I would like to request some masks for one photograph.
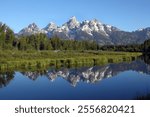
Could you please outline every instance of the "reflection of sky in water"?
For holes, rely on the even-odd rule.
[[[134,61],[136,62],[128,63],[111,64],[109,65],[92,67],[88,68],[89,67],[84,67],[76,69],[71,68],[71,69],[64,68],[57,70],[53,69],[46,71],[44,75],[40,75],[39,73],[35,72],[15,72],[14,77],[7,85],[7,86],[0,88],[0,99],[132,99],[138,97],[136,96],[144,95],[148,93],[150,93],[150,66],[141,61]],[[53,78],[50,78],[52,74]]]

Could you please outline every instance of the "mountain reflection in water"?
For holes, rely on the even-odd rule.
[[[57,78],[62,78],[68,81],[72,86],[76,86],[78,82],[82,81],[84,82],[91,83],[95,83],[107,78],[110,78],[117,75],[118,74],[122,72],[131,70],[134,71],[141,73],[150,74],[150,65],[145,64],[143,61],[139,60],[129,63],[125,63],[111,64],[103,66],[86,67],[76,68],[69,68],[71,69],[66,68],[62,68],[58,70],[56,69],[50,69],[46,71],[45,72],[43,75],[47,76],[48,79],[52,81],[53,81]],[[41,76],[41,73],[36,71],[34,72],[22,72],[22,74],[26,76],[32,80],[35,80]]]
[[[6,88],[10,85],[13,80],[18,79],[20,83],[24,83],[23,79],[18,78],[18,73],[20,74],[19,77],[25,76],[22,78],[27,78],[31,80],[29,81],[36,81],[39,79],[43,78],[43,77],[48,79],[48,80],[52,81],[53,84],[55,84],[57,80],[60,79],[62,79],[70,83],[75,89],[79,90],[78,88],[78,84],[82,83],[90,85],[91,84],[98,84],[98,86],[100,82],[105,81],[102,79],[111,79],[119,78],[115,76],[117,76],[125,72],[132,71],[130,75],[132,76],[132,72],[135,72],[139,74],[138,76],[143,75],[149,76],[150,74],[150,66],[149,62],[150,58],[149,56],[147,56],[140,59],[136,60],[129,63],[123,62],[125,63],[113,63],[101,66],[86,67],[72,68],[59,68],[61,69],[50,68],[45,70],[27,71],[20,71],[18,72],[14,71],[0,72],[0,95],[1,93],[1,89]],[[99,97],[95,98],[91,98],[89,97],[88,99],[99,99]],[[146,93],[150,93],[149,91],[150,87],[147,87],[148,92]],[[66,99],[75,99],[73,98],[63,98]],[[150,78],[147,82],[147,83],[150,82]],[[16,87],[20,87],[21,84],[18,84],[20,85]],[[82,99],[86,99],[87,98],[80,98]],[[115,98],[109,98],[112,99],[117,99]],[[44,81],[43,84],[39,84],[42,85],[44,85]],[[118,98],[121,99],[125,99],[123,98]],[[140,77],[144,77],[146,76],[142,76]],[[68,90],[72,90],[74,89],[70,89]],[[44,99],[46,98],[42,98],[40,99]],[[145,84],[141,85],[144,86]],[[111,84],[111,83],[112,82],[108,83]],[[55,98],[56,97],[52,98],[55,99]],[[47,89],[42,89],[45,90]],[[90,94],[93,95],[95,94]]]

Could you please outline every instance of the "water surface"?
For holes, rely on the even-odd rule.
[[[61,99],[65,100],[67,99],[72,100],[77,99],[84,100],[88,99],[97,100],[106,99],[110,100],[115,99],[123,100],[136,99],[136,98],[150,93],[150,65],[142,60],[136,60],[129,63],[125,62],[121,63],[113,63],[105,65],[97,66],[85,67],[69,68],[63,67],[58,69],[51,67],[45,70],[38,70],[32,71],[34,70],[23,71],[13,70],[0,72],[0,99],[11,99],[16,100],[16,99],[20,100],[24,99],[26,100],[30,99],[30,100],[34,99],[45,100],[54,100]]]

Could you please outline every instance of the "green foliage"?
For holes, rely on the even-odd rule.
[[[10,50],[14,49],[26,51],[27,50],[60,50],[96,50],[100,47],[99,46],[95,41],[90,41],[82,40],[84,41],[70,40],[65,40],[61,39],[56,36],[56,37],[49,38],[45,35],[47,34],[36,34],[28,36],[20,36],[15,38],[13,31],[6,26],[4,25],[3,24],[0,28],[0,48],[6,50],[4,49]]]
[[[14,33],[9,27],[4,24],[0,24],[0,48],[3,49],[13,49],[13,43],[15,39]]]
[[[105,51],[118,51],[131,52],[143,52],[143,45],[137,45],[133,44],[135,45],[105,45],[99,48],[102,50]]]
[[[53,50],[49,51],[32,51],[34,50],[28,51],[12,51],[9,50],[5,51],[0,51],[0,69],[4,69],[17,68],[19,67],[24,68],[34,68],[32,67],[44,68],[47,66],[53,65],[59,67],[63,65],[68,66],[75,66],[92,65],[96,65],[110,63],[116,62],[115,63],[126,61],[132,61],[132,59],[137,57],[137,56],[141,55],[141,53],[137,53],[121,52],[110,52],[92,51],[57,51]]]
[[[139,45],[140,44],[128,45],[105,45],[100,47],[100,50],[107,51],[117,51],[132,52],[141,52],[150,53],[150,39],[148,40],[146,40],[143,44]]]
[[[143,45],[144,45],[144,52],[149,53],[150,53],[150,39],[146,41],[145,41]]]
[[[145,41],[145,43],[140,45],[110,45],[100,46],[96,41],[90,40],[71,40],[67,40],[61,39],[56,36],[56,37],[49,38],[45,35],[47,34],[36,34],[28,36],[21,36],[15,37],[14,33],[9,27],[4,24],[0,24],[0,49],[7,50],[21,50],[25,51],[30,50],[38,50],[36,51],[43,50],[94,50],[113,51],[120,51],[133,52],[137,52],[150,51],[150,49],[149,45],[150,41]]]
[[[3,25],[0,29],[0,48],[6,50],[6,49],[9,50],[15,49],[23,51],[32,50],[65,50],[97,50],[99,46],[96,42],[92,41],[91,42],[87,41],[83,41],[69,40],[64,40],[57,38],[59,37],[54,37],[49,39],[45,34],[36,34],[28,36],[20,36],[15,38],[13,31],[12,31],[9,29],[7,29],[7,33],[5,30],[2,29],[4,28]]]
[[[129,53],[132,52],[140,52],[144,51],[149,52],[150,50],[150,42],[149,40],[144,43],[145,44],[139,45],[130,45],[122,46],[124,45],[113,46],[115,45],[103,46],[101,47],[96,41],[86,40],[67,40],[61,39],[56,36],[56,37],[49,38],[44,34],[36,34],[28,36],[15,36],[13,31],[7,26],[4,24],[0,24],[0,68],[1,70],[6,69],[21,68],[25,69],[27,68],[31,69],[35,67],[40,68],[44,68],[48,66],[53,65],[57,67],[64,66],[83,66],[104,64],[111,63],[116,63],[126,61],[131,61],[141,54],[142,53]],[[128,52],[111,52],[113,51],[130,51]],[[108,52],[103,52],[106,51]]]

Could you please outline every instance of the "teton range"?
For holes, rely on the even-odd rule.
[[[140,44],[144,42],[146,40],[150,38],[150,27],[143,29],[137,30],[132,32],[128,32],[121,30],[116,27],[105,24],[102,23],[95,19],[90,21],[84,20],[86,21],[81,22],[77,21],[76,17],[72,17],[69,21],[65,23],[61,26],[57,26],[55,23],[51,22],[45,27],[46,28],[41,29],[34,23],[31,24],[27,27],[22,29],[17,35],[25,35],[25,36],[38,33],[44,33],[49,37],[57,36],[62,39],[67,39],[86,40],[94,40],[100,44],[103,45],[117,45],[136,44]]]

